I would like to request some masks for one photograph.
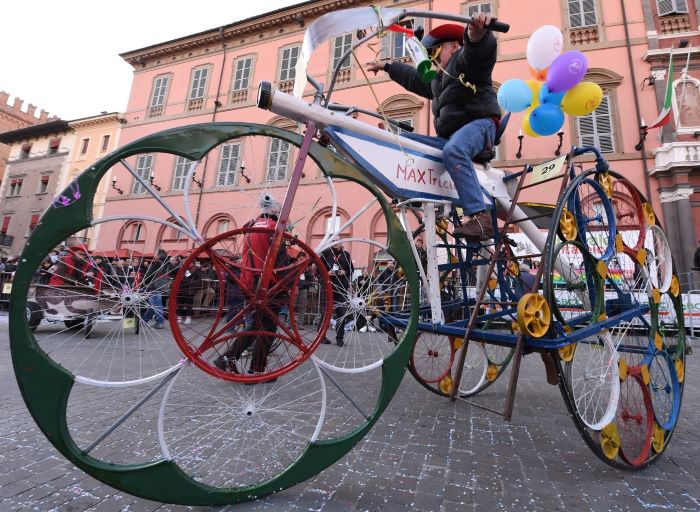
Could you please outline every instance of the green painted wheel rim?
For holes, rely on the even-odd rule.
[[[26,314],[27,296],[34,272],[48,252],[71,235],[89,226],[92,220],[93,198],[102,177],[119,161],[133,155],[148,152],[161,152],[174,154],[193,160],[200,160],[213,148],[226,140],[245,135],[273,136],[299,147],[303,138],[297,134],[269,126],[240,123],[210,123],[172,129],[145,137],[127,145],[96,163],[77,178],[62,194],[67,198],[66,203],[50,209],[42,217],[23,251],[13,284],[10,312],[10,339],[12,359],[19,388],[30,412],[47,439],[69,460],[88,474],[122,491],[151,500],[190,505],[220,505],[250,500],[280,491],[315,475],[342,457],[366,434],[388,405],[402,380],[415,335],[418,316],[418,277],[408,241],[398,219],[383,195],[358,168],[331,151],[315,143],[311,145],[309,155],[330,178],[350,180],[362,185],[377,198],[387,221],[388,251],[405,270],[405,276],[411,290],[411,315],[403,338],[392,353],[384,359],[382,366],[382,385],[375,407],[364,423],[343,437],[309,443],[306,449],[292,465],[272,479],[253,486],[237,488],[217,488],[200,483],[185,473],[172,461],[160,459],[138,464],[113,464],[84,454],[71,437],[66,418],[66,409],[74,382],[73,375],[50,359],[39,347],[28,323]]]

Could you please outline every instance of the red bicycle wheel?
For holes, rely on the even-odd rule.
[[[620,237],[625,248],[629,249],[635,253],[644,247],[646,228],[646,222],[641,197],[635,186],[625,178],[611,176],[612,182],[612,196],[611,200],[616,218],[616,222],[617,232]]]
[[[193,251],[177,272],[170,292],[169,319],[174,337],[183,354],[202,370],[220,379],[251,384],[275,379],[299,366],[309,358],[324,338],[330,322],[333,306],[329,277],[319,257],[310,247],[288,234],[284,234],[279,255],[264,254],[257,259],[264,262],[259,269],[247,263],[252,260],[247,255],[251,250],[245,239],[252,235],[274,236],[274,229],[253,227],[234,230],[215,237]],[[302,275],[313,271],[319,282],[319,300],[322,306],[317,328],[305,328],[297,323],[295,317],[298,286]],[[200,260],[208,260],[216,276],[215,296],[211,307],[193,308],[193,302],[202,286],[198,284],[198,269],[194,263]],[[261,279],[265,265],[270,260],[271,278],[268,285],[262,286]]]
[[[621,382],[620,397],[616,420],[620,434],[620,455],[623,460],[632,466],[640,466],[649,458],[653,431],[654,415],[648,386],[644,383],[643,370],[630,368],[626,378]]]
[[[446,376],[450,371],[454,357],[454,348],[452,340],[448,336],[432,333],[421,333],[416,340],[412,350],[410,362],[414,370],[417,377],[425,383],[433,383],[438,382]]]

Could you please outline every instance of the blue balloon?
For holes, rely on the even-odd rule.
[[[507,112],[520,112],[528,108],[532,102],[532,91],[528,84],[524,81],[519,79],[511,79],[502,84],[498,91],[497,97],[499,105]]]
[[[564,123],[564,114],[559,105],[543,104],[533,110],[530,114],[529,122],[532,130],[542,136],[552,135],[558,132]]]
[[[564,96],[567,91],[556,93],[549,90],[545,84],[540,89],[539,96],[539,100],[540,104],[560,105]]]

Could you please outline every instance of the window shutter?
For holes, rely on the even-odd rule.
[[[613,128],[609,100],[609,96],[604,96],[599,106],[594,113],[595,117],[595,127],[598,138],[597,142],[601,152],[614,152],[615,148],[614,147]]]
[[[391,32],[381,37],[380,59],[389,59],[391,56]]]
[[[2,225],[2,229],[0,229],[0,230],[2,233],[6,233],[8,231],[11,218],[10,216],[5,216],[3,219]]]
[[[37,214],[33,215],[32,215],[30,223],[30,229],[34,229],[35,228],[37,224],[39,219],[39,215]]]
[[[583,25],[586,26],[597,25],[597,19],[594,0],[582,0]]]
[[[188,165],[191,161],[188,159],[177,155],[175,169],[172,186],[172,190],[184,190],[185,180],[188,168]]]
[[[41,182],[44,183],[48,183],[49,181],[49,176],[42,176],[41,178]]]
[[[674,0],[657,0],[657,6],[658,16],[662,16],[674,13]]]
[[[675,12],[678,13],[688,13],[689,11],[688,9],[687,0],[674,0],[675,4]]]

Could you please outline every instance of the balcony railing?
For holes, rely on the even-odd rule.
[[[149,118],[155,117],[159,117],[163,115],[163,107],[164,106],[161,105],[157,106],[152,106],[149,108],[148,115]]]
[[[570,42],[573,46],[591,44],[599,42],[599,35],[598,26],[591,26],[585,27],[571,29],[570,36]]]
[[[244,89],[240,90],[236,90],[231,92],[231,103],[234,104],[245,103],[248,98],[248,89]]]
[[[661,34],[665,35],[675,33],[687,32],[691,30],[691,25],[689,15],[685,14],[680,15],[668,16],[659,17],[659,21],[661,30]]]
[[[194,98],[196,99],[191,99],[188,101],[187,108],[188,111],[200,110],[203,108],[204,104],[204,98]]]

